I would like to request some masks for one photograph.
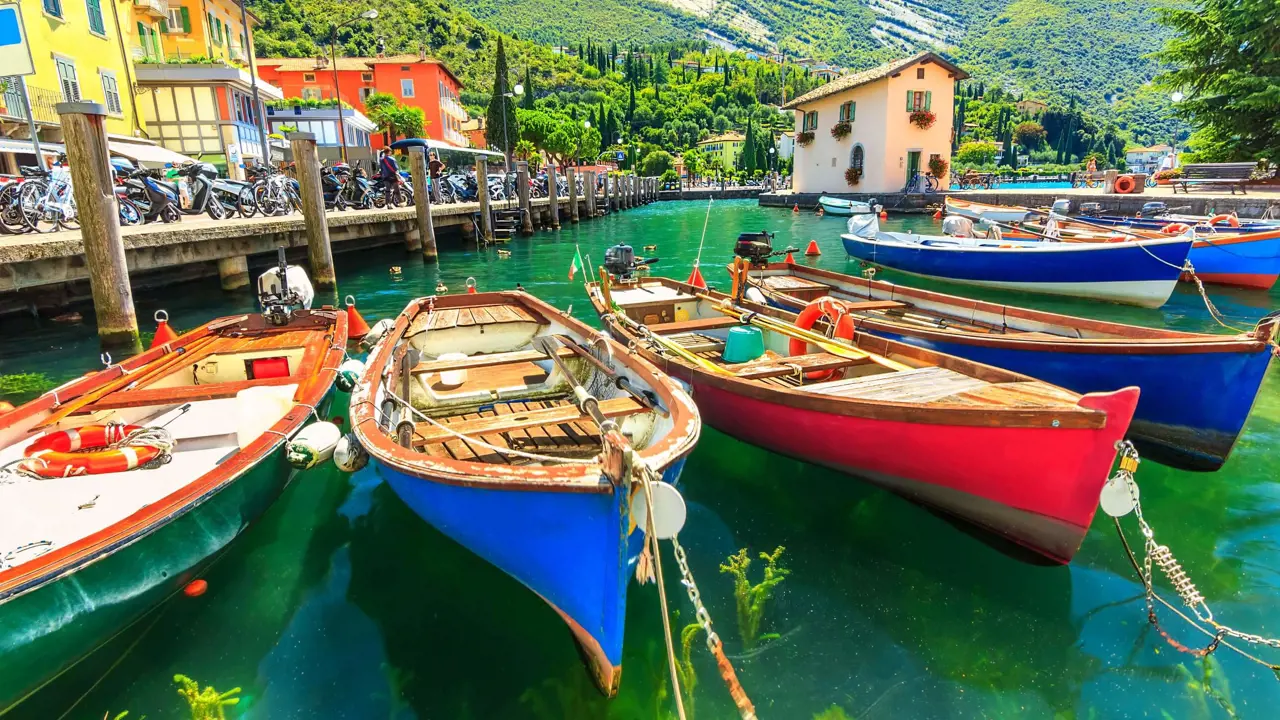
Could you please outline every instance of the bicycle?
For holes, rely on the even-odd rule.
[[[938,179],[931,173],[926,173],[916,172],[907,186],[906,192],[913,192],[912,188],[920,188],[916,192],[920,192],[924,194],[930,194],[937,193],[939,189]]]

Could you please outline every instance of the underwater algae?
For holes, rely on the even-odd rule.
[[[778,563],[785,550],[784,546],[778,546],[772,554],[761,552],[760,557],[766,564],[761,582],[752,586],[747,573],[752,562],[745,547],[728,557],[725,563],[720,565],[721,572],[733,574],[735,582],[735,596],[740,637],[745,649],[751,650],[761,638],[760,627],[767,603],[776,588],[791,572]]]
[[[188,702],[190,708],[191,720],[226,720],[226,707],[238,704],[241,688],[237,687],[220,694],[213,686],[206,686],[202,692],[199,687],[198,683],[185,675],[176,674],[173,681],[179,686],[177,693]]]

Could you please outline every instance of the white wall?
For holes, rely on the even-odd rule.
[[[876,82],[820,99],[796,110],[795,132],[801,132],[804,112],[818,111],[818,126],[814,131],[815,139],[807,146],[796,145],[793,181],[795,191],[808,193],[887,192],[883,170],[886,162],[884,143],[886,115],[886,82]],[[856,102],[856,107],[850,135],[839,141],[831,136],[831,127],[838,122],[840,105],[850,101]],[[864,154],[864,176],[857,186],[848,186],[844,172],[849,168],[853,147],[862,143]]]

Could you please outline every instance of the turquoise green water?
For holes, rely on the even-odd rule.
[[[1040,567],[1014,560],[946,520],[859,481],[762,451],[708,430],[681,478],[691,517],[681,537],[709,610],[761,718],[808,719],[837,705],[849,718],[1275,718],[1280,682],[1272,672],[1229,653],[1217,653],[1207,694],[1201,662],[1175,650],[1150,628],[1135,580],[1108,521],[1098,519],[1071,567]],[[621,694],[607,703],[591,688],[560,618],[528,591],[424,524],[368,468],[350,477],[327,468],[300,475],[262,522],[248,530],[208,573],[209,591],[199,599],[180,597],[15,714],[19,718],[99,718],[129,709],[129,720],[187,717],[171,677],[179,672],[221,689],[243,688],[232,718],[670,718],[660,614],[653,586],[632,587]],[[1145,462],[1138,473],[1144,508],[1161,542],[1169,544],[1223,621],[1247,630],[1280,636],[1280,495],[1274,449],[1280,437],[1280,376],[1271,372],[1232,460],[1218,473],[1196,475]],[[579,284],[566,279],[576,243],[596,263],[610,244],[657,245],[655,271],[684,278],[697,254],[706,204],[662,203],[510,244],[511,256],[445,246],[437,268],[394,247],[337,256],[341,292],[354,294],[369,321],[395,314],[412,297],[431,293],[438,279],[458,292],[473,275],[481,289],[513,288],[516,283],[584,319],[591,313]],[[769,229],[800,248],[817,238],[820,266],[856,274],[839,245],[840,220],[759,208],[748,200],[713,205],[703,255],[706,278],[715,284],[738,232]],[[100,366],[92,327],[10,319],[1,324],[0,374],[39,373],[54,383]],[[732,579],[717,566],[741,547],[756,555],[782,545],[789,574],[766,609],[761,630],[779,636],[746,651],[738,634]],[[1150,310],[986,292],[983,297],[1101,318],[1203,331],[1216,328],[1195,293],[1181,289],[1164,309]],[[136,298],[141,318],[164,306],[180,329],[254,306],[250,293],[222,293],[213,279]],[[692,718],[730,718],[735,714],[712,661],[699,642],[691,655],[697,676]],[[1274,294],[1212,290],[1215,304],[1243,326],[1280,304]],[[678,630],[693,616],[667,554],[667,581]],[[1162,612],[1168,632],[1187,645],[1203,646],[1205,639]],[[0,388],[15,403],[33,392],[7,381]],[[889,220],[890,229],[933,225],[923,217]],[[1280,663],[1280,650],[1258,654]]]

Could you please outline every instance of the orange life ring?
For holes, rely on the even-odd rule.
[[[1238,228],[1240,224],[1238,218],[1233,214],[1220,214],[1212,217],[1209,221],[1209,226],[1217,225],[1222,222],[1226,222],[1229,227]]]
[[[854,324],[848,314],[848,310],[844,303],[829,297],[822,297],[810,302],[799,314],[794,324],[799,328],[805,330],[811,329],[820,317],[824,317],[835,327],[834,338],[852,341],[854,334]],[[794,356],[808,354],[808,343],[798,338],[791,338],[789,342],[789,355]],[[829,378],[834,374],[835,370],[817,370],[804,373],[806,379],[821,381]]]
[[[1161,228],[1162,233],[1170,235],[1179,235],[1188,231],[1192,228],[1184,223],[1171,223]]]
[[[158,458],[164,450],[158,447],[142,445],[113,448],[109,446],[123,440],[133,433],[144,428],[134,425],[88,425],[45,435],[31,444],[23,453],[28,459],[20,463],[23,469],[48,478],[65,477],[79,475],[122,472],[136,468]]]
[[[1131,175],[1122,175],[1116,178],[1114,185],[1114,191],[1118,194],[1126,194],[1130,193],[1134,190],[1136,183]]]

